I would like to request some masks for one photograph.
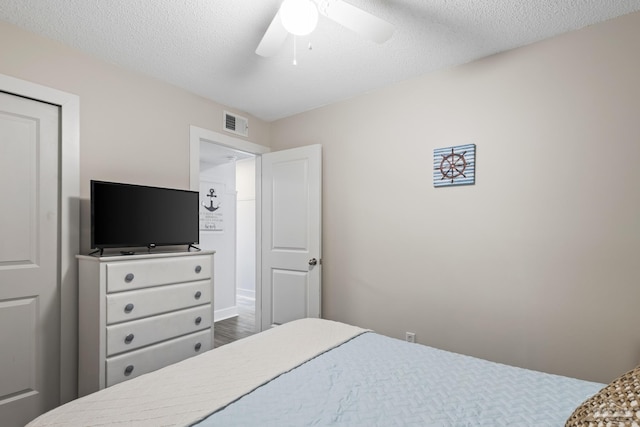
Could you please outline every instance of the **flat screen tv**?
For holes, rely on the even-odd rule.
[[[91,247],[102,250],[106,248],[144,247],[151,248],[156,246],[179,245],[193,245],[199,242],[199,196],[197,191],[192,191],[91,180]]]

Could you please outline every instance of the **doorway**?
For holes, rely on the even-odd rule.
[[[260,279],[255,267],[259,264],[259,253],[256,249],[256,244],[259,240],[259,224],[256,219],[260,189],[256,184],[260,166],[259,156],[270,150],[265,147],[223,134],[192,126],[190,139],[191,155],[191,188],[201,192],[200,248],[216,250],[214,274],[215,291],[214,298],[214,318],[218,326],[231,326],[229,333],[245,336],[260,330],[260,300]],[[251,325],[247,324],[246,318],[251,318]]]
[[[319,317],[321,312],[321,273],[322,269],[321,246],[321,216],[322,150],[319,144],[272,152],[266,147],[191,125],[190,134],[190,189],[200,191],[201,205],[210,205],[216,191],[214,182],[206,189],[201,188],[200,164],[201,156],[200,150],[216,146],[255,156],[255,266],[259,266],[255,274],[255,332],[302,317]],[[223,215],[212,215],[208,222],[212,229],[229,230],[227,221]],[[215,257],[216,269],[220,264],[222,253]],[[236,185],[225,185],[218,188],[223,192]]]
[[[220,321],[240,315],[240,307],[255,306],[255,159],[253,155],[208,142],[200,142],[200,249],[216,250],[214,276],[215,289],[214,302],[214,321]]]

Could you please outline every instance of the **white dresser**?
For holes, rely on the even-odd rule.
[[[79,397],[209,350],[213,347],[213,251],[202,251],[99,257],[78,255],[79,267]]]

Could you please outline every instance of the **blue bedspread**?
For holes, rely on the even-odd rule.
[[[365,333],[275,379],[208,417],[196,425],[200,427],[223,426],[442,426],[538,426],[561,427],[577,406],[605,385],[508,366],[386,337],[373,333]]]

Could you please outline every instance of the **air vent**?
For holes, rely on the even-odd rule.
[[[247,137],[249,128],[248,123],[248,119],[228,112],[224,110],[223,117],[223,126],[226,131],[243,136]]]

